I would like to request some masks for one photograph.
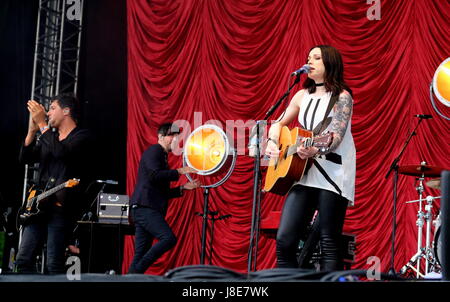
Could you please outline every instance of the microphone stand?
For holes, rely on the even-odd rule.
[[[93,215],[91,211],[95,203],[97,203],[97,207],[100,195],[104,192],[104,189],[106,185],[106,183],[103,183],[102,186],[94,199],[89,206],[87,210],[87,212],[83,213],[82,217],[81,217],[80,221],[85,221],[86,216],[89,219],[86,221],[92,221],[92,219]],[[77,225],[73,231],[74,234],[78,228],[78,223]],[[98,213],[98,208],[97,211]]]
[[[392,224],[391,253],[391,264],[390,268],[388,272],[389,275],[396,275],[395,266],[395,259],[394,261],[395,253],[395,244],[396,228],[397,194],[398,172],[398,167],[399,169],[398,163],[400,159],[411,139],[416,134],[416,130],[421,122],[423,118],[419,116],[419,120],[415,127],[409,135],[397,157],[394,159],[385,177],[386,180],[392,171],[394,171],[393,182],[393,220]]]
[[[202,231],[201,249],[200,264],[204,265],[203,264],[205,263],[206,243],[206,232],[207,226],[208,212],[209,212],[208,208],[208,204],[209,188],[205,188],[204,191],[204,206],[202,216],[203,218]]]
[[[256,149],[254,165],[253,192],[253,202],[250,241],[248,253],[248,265],[247,269],[249,274],[252,270],[256,272],[257,260],[257,255],[259,235],[261,204],[261,188],[260,190],[262,179],[260,169],[260,161],[261,163],[260,154],[261,154],[260,147],[260,143],[261,139],[260,134],[260,124],[267,121],[268,119],[288,96],[293,87],[300,81],[300,74],[298,74],[294,82],[290,85],[288,89],[268,111],[263,120],[256,122],[256,143],[255,147]]]

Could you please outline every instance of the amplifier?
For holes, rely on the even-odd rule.
[[[340,244],[341,251],[344,263],[345,263],[352,265],[355,259],[356,241],[356,235],[351,233],[347,233],[343,232],[342,235],[341,239]]]
[[[125,224],[129,223],[128,219],[129,213],[129,195],[122,195],[106,193],[101,193],[99,198],[97,212],[98,217],[98,221],[104,223]]]

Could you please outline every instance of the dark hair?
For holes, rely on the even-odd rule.
[[[160,125],[158,129],[158,134],[160,134],[163,136],[167,136],[180,133],[180,129],[179,128],[176,124],[170,123],[165,123],[161,125]]]
[[[52,101],[57,101],[59,105],[62,109],[67,108],[71,109],[70,110],[72,119],[77,123],[80,116],[80,106],[78,98],[72,93],[61,93],[53,98]]]
[[[321,55],[325,69],[324,78],[324,86],[326,90],[332,92],[332,95],[339,95],[343,90],[347,90],[352,96],[352,91],[346,84],[344,80],[344,67],[342,57],[338,50],[332,46],[326,45],[319,45],[311,48],[309,52],[315,48],[319,48],[321,51]],[[303,88],[307,89],[309,93],[314,93],[316,89],[315,81],[309,78],[307,78],[303,84]]]

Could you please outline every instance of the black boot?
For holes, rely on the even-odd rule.
[[[342,263],[339,251],[337,239],[333,238],[329,236],[323,236],[320,241],[321,250],[320,271],[333,271],[342,269]]]

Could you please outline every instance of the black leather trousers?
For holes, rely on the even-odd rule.
[[[316,209],[319,211],[319,225],[321,252],[320,270],[324,271],[341,270],[342,266],[341,254],[339,250],[339,241],[341,236],[348,200],[333,192],[321,189],[297,185],[290,190],[284,204],[276,241],[277,263],[278,267],[283,267],[298,268],[298,263],[296,255],[300,239],[305,240],[307,228],[311,221]]]

